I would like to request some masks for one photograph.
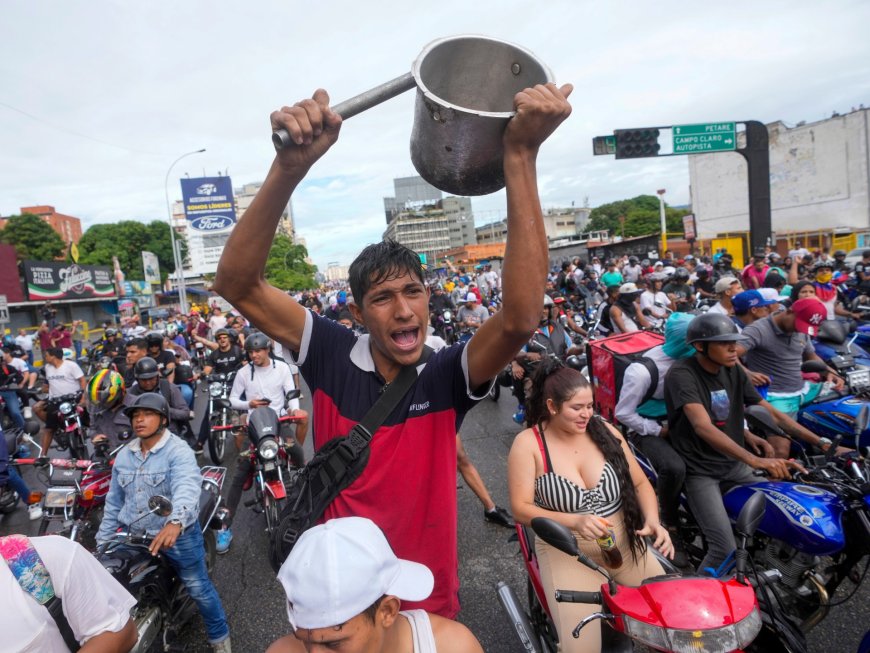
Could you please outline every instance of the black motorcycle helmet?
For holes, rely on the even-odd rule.
[[[151,332],[146,335],[147,348],[158,347],[162,348],[163,344],[163,335],[158,332]]]
[[[742,339],[735,324],[726,316],[720,313],[712,313],[708,312],[693,318],[686,329],[686,343],[691,344],[697,342],[735,342]]]
[[[264,334],[260,332],[257,332],[250,335],[245,341],[244,347],[246,351],[251,351],[261,349],[268,349],[270,346],[270,339]]]
[[[687,282],[690,277],[689,271],[684,268],[677,268],[673,275],[673,280],[680,282]]]
[[[638,264],[638,257],[634,256],[630,256],[628,260],[630,265],[634,266]]]
[[[843,250],[839,249],[841,250],[836,250],[833,254],[834,259],[844,258],[847,256],[847,252]]]
[[[812,272],[814,273],[821,269],[832,269],[832,265],[830,262],[826,261],[819,260],[814,263],[812,267]]]
[[[130,420],[134,410],[141,409],[147,409],[162,415],[168,423],[170,417],[169,406],[165,398],[159,393],[151,392],[147,392],[138,396],[130,406],[124,408],[124,413]]]
[[[134,376],[136,380],[151,379],[157,377],[159,374],[159,369],[157,363],[153,358],[146,356],[139,360],[134,366]]]

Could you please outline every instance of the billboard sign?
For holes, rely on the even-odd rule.
[[[694,214],[690,213],[682,217],[682,219],[684,230],[684,238],[687,240],[696,240],[695,218]]]
[[[190,227],[194,230],[202,232],[213,232],[225,230],[233,226],[236,221],[233,192],[230,177],[207,177],[190,179],[184,178],[180,180],[181,184],[185,215]]]
[[[161,283],[159,262],[156,254],[146,251],[142,251],[144,278],[148,284],[159,284]]]
[[[29,261],[24,261],[23,265],[28,296],[31,301],[96,298],[114,298],[116,294],[111,268],[103,266],[80,265],[76,263]]]

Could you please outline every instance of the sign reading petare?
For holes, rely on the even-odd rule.
[[[185,213],[191,228],[201,232],[213,232],[222,231],[233,226],[236,220],[233,191],[230,177],[208,177],[189,179],[180,179]]]
[[[23,265],[28,295],[30,301],[43,300],[98,298],[114,298],[116,294],[110,267],[104,266],[96,266],[72,264],[58,262],[24,261]]]
[[[722,123],[713,123],[689,125],[676,125],[672,127],[673,147],[673,154],[684,154],[735,150],[737,146],[736,139],[736,125],[733,121]]]

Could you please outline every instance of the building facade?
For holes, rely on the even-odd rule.
[[[51,227],[54,231],[60,235],[66,245],[73,243],[79,244],[82,234],[81,220],[75,217],[61,214],[56,211],[54,206],[46,205],[36,205],[38,206],[21,207],[20,211],[21,215],[26,213],[36,215]],[[0,218],[0,229],[5,228],[8,218]]]
[[[768,124],[769,136],[772,225],[773,231],[781,235],[793,232],[810,232],[823,228],[865,232],[870,226],[870,138],[868,109],[861,108],[814,123],[802,123],[790,128],[780,121]],[[745,160],[736,153],[722,154],[702,154],[689,156],[691,198],[699,238],[708,238],[725,233],[749,230],[747,171]],[[745,144],[745,134],[739,133],[738,146]]]

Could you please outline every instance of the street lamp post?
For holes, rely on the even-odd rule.
[[[667,230],[664,197],[666,191],[664,188],[656,191],[659,197],[660,207],[661,234],[662,244],[662,249],[661,256],[663,260],[667,249]]]
[[[171,241],[179,294],[179,302],[181,307],[181,311],[186,314],[188,311],[186,290],[183,273],[183,259],[180,251],[180,247],[176,247],[175,231],[172,221],[172,214],[168,190],[168,180],[172,170],[177,163],[184,158],[191,155],[206,152],[205,148],[186,153],[177,158],[169,167],[166,174],[164,186]]]

